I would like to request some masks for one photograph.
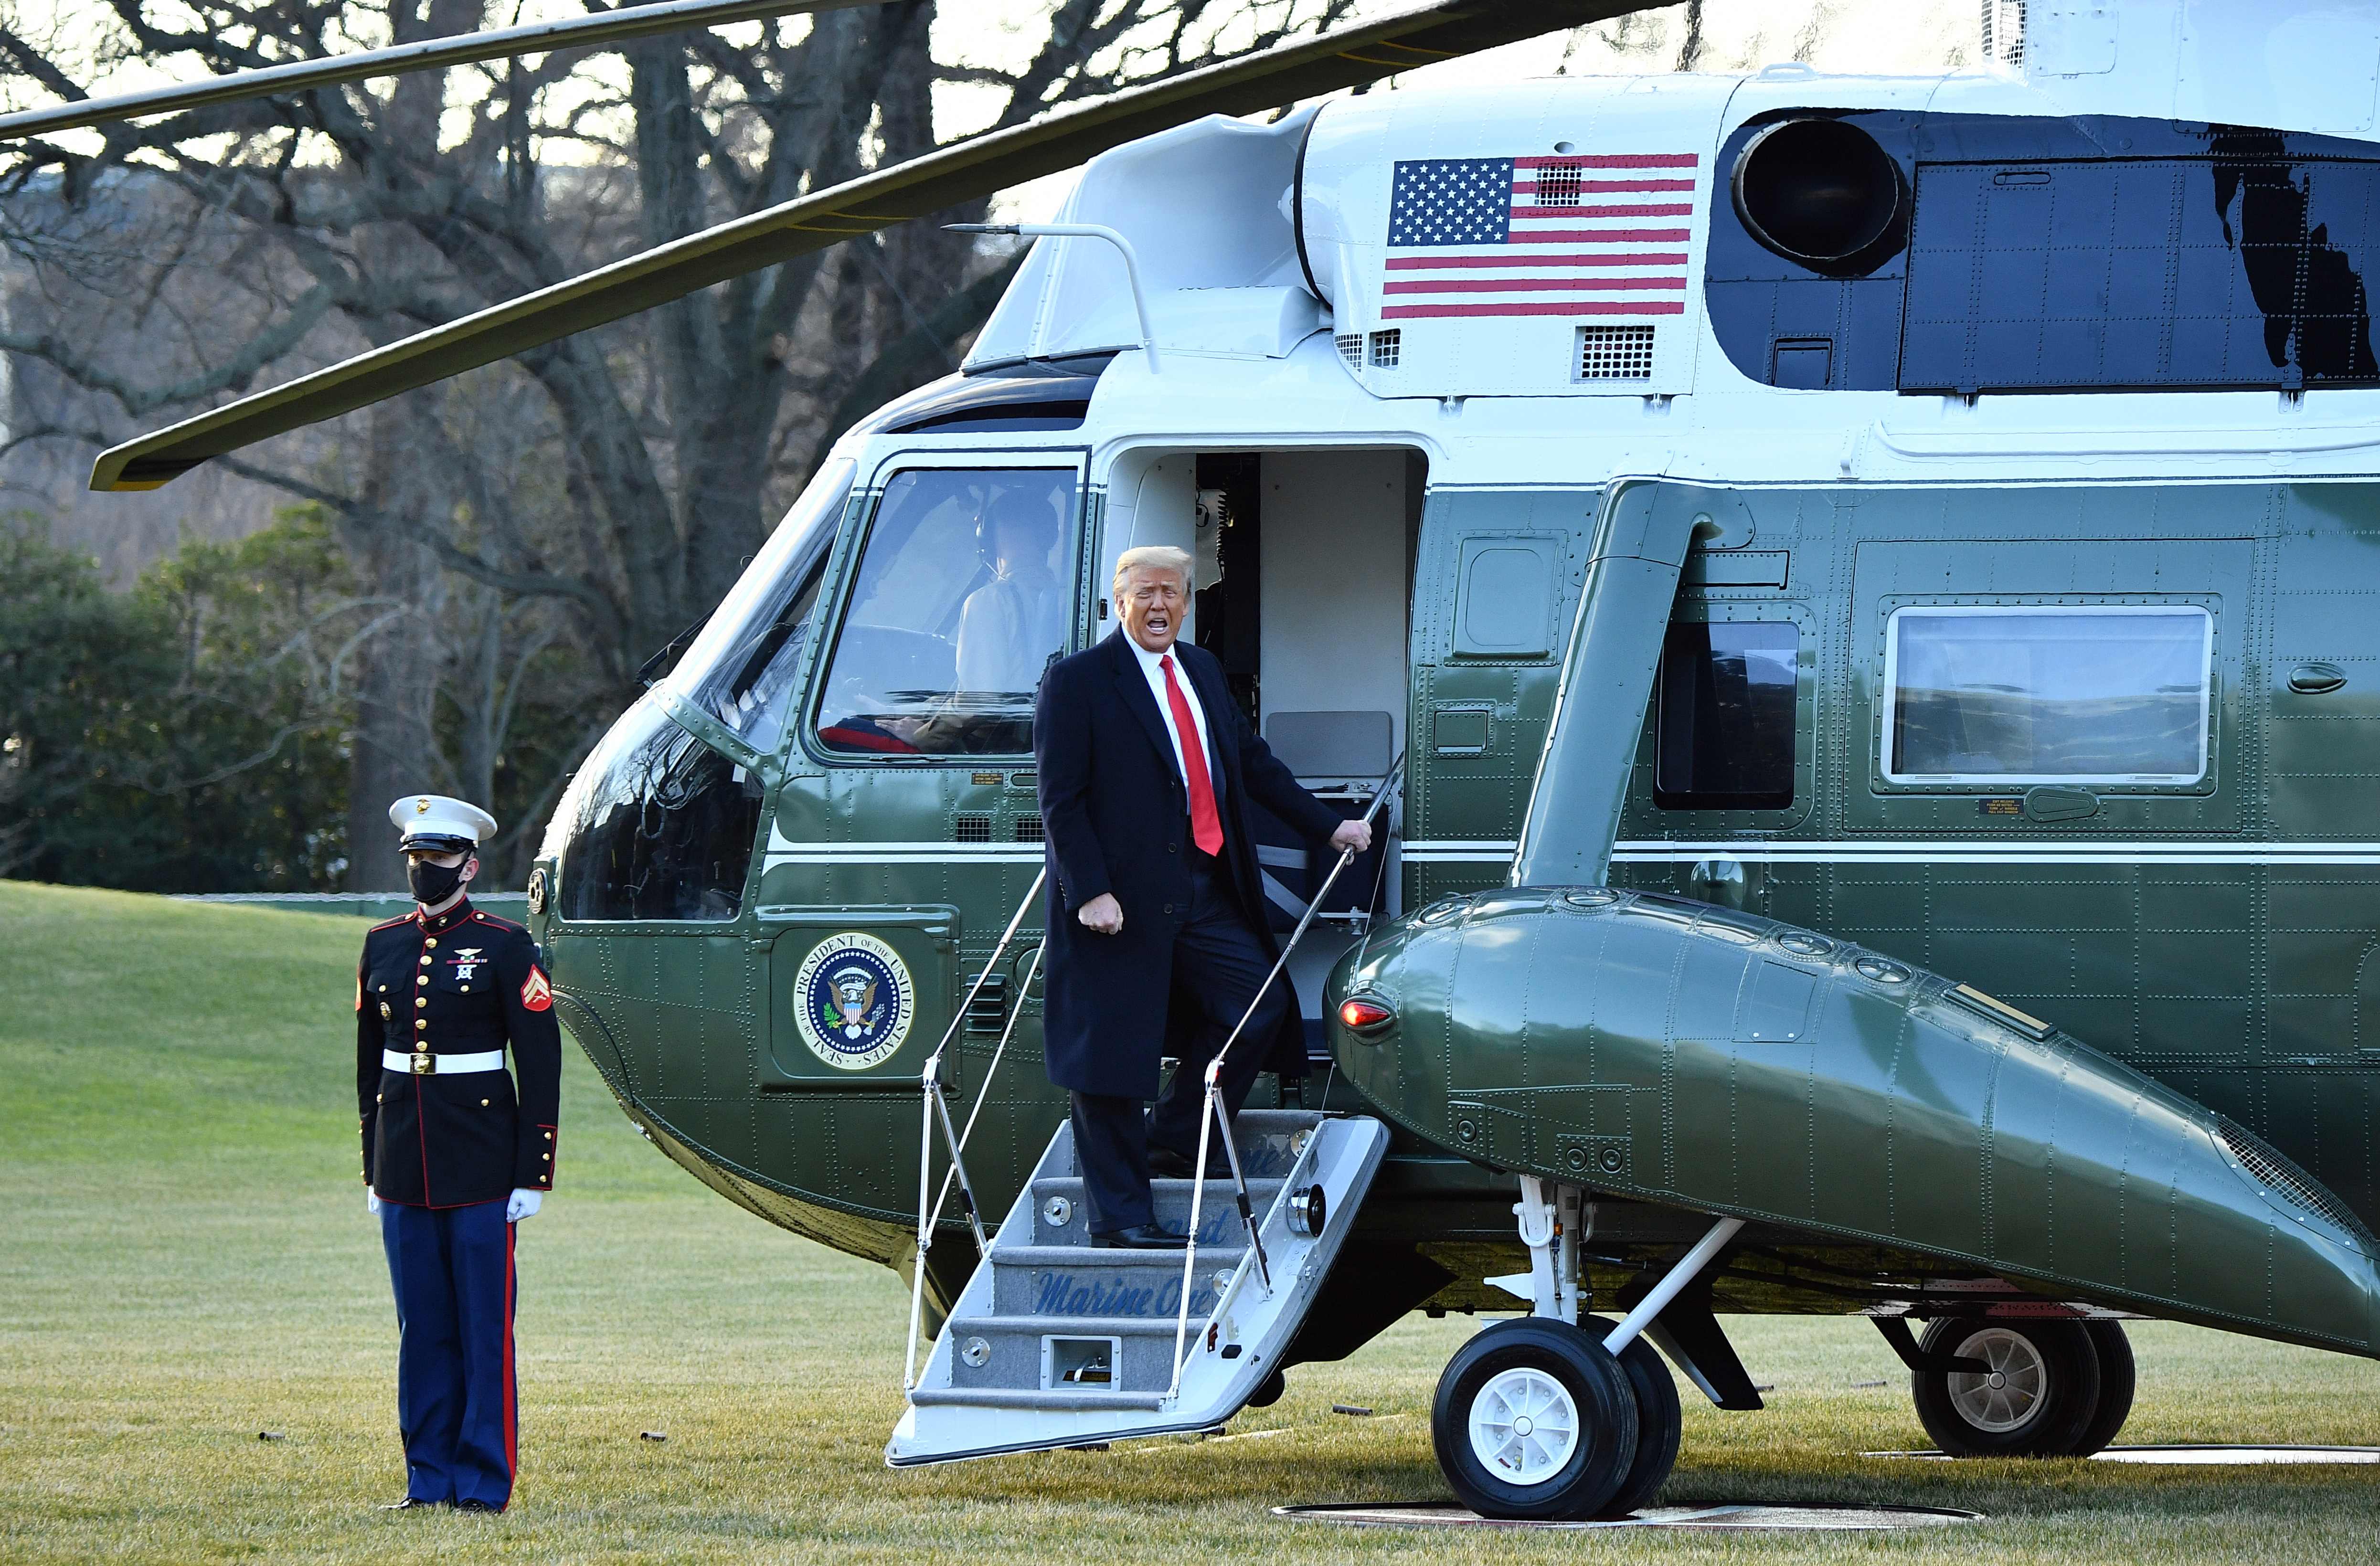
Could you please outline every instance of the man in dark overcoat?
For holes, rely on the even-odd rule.
[[[550,983],[528,929],[474,908],[466,892],[478,868],[477,848],[497,827],[483,809],[446,795],[408,795],[391,806],[417,910],[368,931],[356,985],[357,1085],[367,1208],[379,1219],[399,1320],[398,1419],[407,1463],[407,1495],[390,1509],[443,1508],[501,1513],[510,1502],[516,1466],[517,1393],[514,1354],[516,1224],[537,1212],[554,1178],[561,1052]]]
[[[1047,845],[1045,1053],[1050,1080],[1071,1091],[1071,1117],[1092,1235],[1102,1245],[1178,1247],[1186,1237],[1155,1224],[1149,1175],[1190,1175],[1196,1154],[1205,1068],[1253,1001],[1280,953],[1268,926],[1247,805],[1251,799],[1307,837],[1360,853],[1370,845],[1369,824],[1343,819],[1299,785],[1232,700],[1218,659],[1176,639],[1193,584],[1191,556],[1177,549],[1144,546],[1119,556],[1112,590],[1122,627],[1093,648],[1053,664],[1040,686],[1034,727],[1038,793]],[[1225,1059],[1220,1084],[1235,1115],[1262,1070],[1302,1076],[1305,1062],[1300,1013],[1284,973]],[[1160,1058],[1170,1053],[1181,1063],[1160,1095]]]

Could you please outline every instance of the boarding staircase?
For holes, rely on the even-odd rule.
[[[1388,1147],[1388,1128],[1374,1119],[1287,1111],[1245,1111],[1231,1123],[1262,1256],[1252,1249],[1231,1178],[1153,1181],[1157,1221],[1184,1231],[1198,1196],[1199,1222],[1195,1251],[1109,1249],[1093,1246],[1070,1124],[1061,1127],[1007,1215],[938,1336],[886,1451],[891,1465],[903,1466],[1211,1428],[1239,1412],[1274,1373],[1330,1269]]]

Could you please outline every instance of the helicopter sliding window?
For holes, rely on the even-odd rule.
[[[557,909],[565,920],[727,920],[737,915],[759,827],[762,790],[750,773],[671,721],[658,694],[650,694],[622,718],[585,763],[557,811],[552,830],[564,835]]]
[[[1888,625],[1884,773],[1892,783],[2048,783],[2171,784],[2196,783],[2206,771],[2213,623],[2207,610],[2192,606],[2040,606],[1908,607],[1893,613]]]
[[[774,754],[783,732],[785,710],[825,565],[856,474],[855,463],[840,458],[820,470],[730,592],[684,658],[674,683],[694,702],[763,754]]]
[[[1063,649],[1069,622],[1068,543],[1076,512],[1075,469],[927,467],[899,471],[884,488],[824,686],[817,733],[820,743],[831,751],[867,755],[1022,755],[1030,752],[1033,702],[1045,666]]]
[[[1663,809],[1785,809],[1793,802],[1799,627],[1791,623],[1751,622],[1677,623],[1668,627],[1658,687],[1654,798]]]

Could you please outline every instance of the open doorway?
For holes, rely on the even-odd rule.
[[[1269,747],[1308,789],[1349,816],[1364,814],[1381,778],[1404,748],[1412,575],[1427,470],[1422,455],[1405,447],[1148,454],[1120,462],[1110,481],[1104,562],[1135,544],[1168,543],[1192,551],[1200,578],[1187,633],[1222,662],[1234,697]],[[1307,1023],[1310,1053],[1324,1055],[1319,1003],[1326,974],[1373,919],[1399,913],[1398,802],[1390,801],[1373,849],[1342,875],[1290,966]],[[1295,924],[1335,859],[1252,806],[1270,924],[1283,937]]]

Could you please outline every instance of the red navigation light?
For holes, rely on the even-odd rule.
[[[1361,998],[1350,998],[1339,1009],[1340,1018],[1348,1028],[1360,1031],[1377,1029],[1396,1020],[1392,1010],[1376,1001]]]

